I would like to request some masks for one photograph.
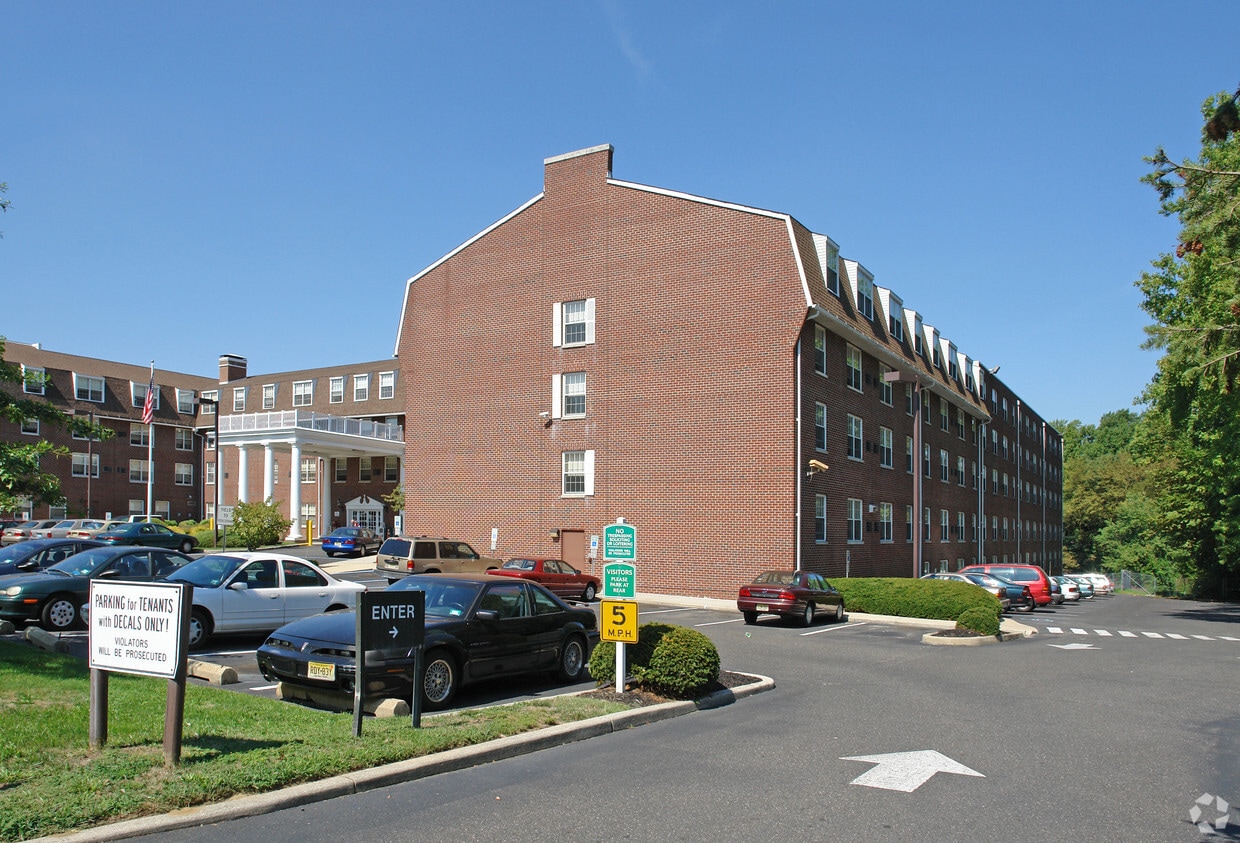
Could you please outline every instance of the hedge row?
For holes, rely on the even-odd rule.
[[[954,580],[929,580],[902,578],[841,578],[831,580],[831,584],[844,596],[847,609],[854,612],[956,621],[966,611],[973,608],[986,608],[997,619],[1001,611],[1001,605],[996,597],[978,586]]]

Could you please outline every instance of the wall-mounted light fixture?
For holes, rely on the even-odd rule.
[[[558,541],[560,537],[560,532],[561,532],[559,528],[552,528],[550,531],[550,536],[553,541]]]

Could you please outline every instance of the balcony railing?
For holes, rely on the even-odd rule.
[[[297,428],[335,433],[396,442],[404,441],[402,426],[368,420],[342,417],[300,410],[287,410],[223,416],[219,420],[219,433],[252,433],[282,431]]]

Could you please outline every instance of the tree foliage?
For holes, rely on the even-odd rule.
[[[48,439],[41,437],[35,443],[0,441],[0,511],[11,512],[20,510],[23,506],[44,504],[59,505],[65,501],[58,475],[46,469],[51,460],[68,458],[70,453],[67,447],[53,445]],[[110,437],[114,431],[91,423],[87,418],[69,415],[42,398],[24,392],[24,384],[28,382],[21,367],[4,360],[5,339],[0,336],[0,418],[19,426],[28,420],[38,420],[41,432],[45,428],[66,429],[81,438],[94,437],[97,441]]]

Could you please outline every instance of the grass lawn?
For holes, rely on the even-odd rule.
[[[423,717],[421,729],[412,729],[409,718],[366,719],[361,739],[352,735],[352,713],[332,713],[230,691],[190,684],[186,692],[181,765],[164,766],[162,743],[167,680],[119,674],[110,675],[108,741],[104,749],[93,753],[88,746],[89,672],[82,660],[0,640],[0,841],[17,841],[274,789],[622,710],[627,706],[604,700],[571,696]]]

